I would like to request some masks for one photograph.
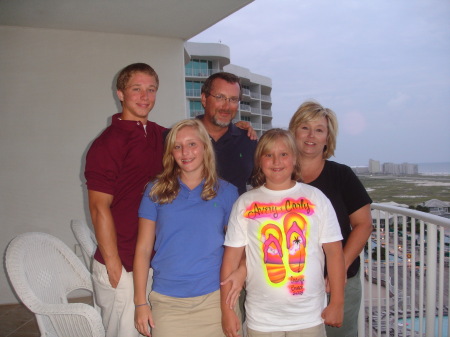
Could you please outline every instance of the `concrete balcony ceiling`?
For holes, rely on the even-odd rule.
[[[0,25],[11,26],[100,32],[125,34],[159,36],[169,38],[179,38],[183,40],[187,40],[203,31],[253,1],[254,0],[192,0],[188,1],[170,0],[129,0],[125,1],[119,0],[0,0]]]

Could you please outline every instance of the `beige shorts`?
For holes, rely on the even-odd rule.
[[[169,336],[186,337],[223,337],[221,321],[220,296],[220,289],[209,294],[201,296],[188,298],[179,298],[167,296],[152,291],[149,296],[155,326],[152,330],[152,337],[165,337]]]

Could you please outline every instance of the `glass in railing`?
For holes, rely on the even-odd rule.
[[[261,109],[259,108],[251,107],[251,113],[255,115],[260,115],[261,113]]]
[[[190,77],[199,77],[206,78],[215,73],[220,72],[220,69],[186,69],[185,67],[185,76]]]
[[[204,114],[204,110],[194,110],[190,111],[190,116],[191,118],[195,118],[196,116]]]
[[[261,95],[260,93],[256,92],[250,92],[250,96],[251,98],[260,99]]]
[[[189,97],[200,97],[201,95],[201,89],[186,89],[186,96]]]

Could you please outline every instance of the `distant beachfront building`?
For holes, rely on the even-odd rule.
[[[375,160],[371,159],[369,159],[369,164],[368,169],[369,173],[374,174],[378,174],[382,172],[381,169],[380,161]]]
[[[402,174],[407,174],[409,175],[418,174],[418,166],[417,164],[403,163],[401,164],[400,165],[401,169],[400,170]]]
[[[366,174],[370,173],[369,170],[370,169],[366,166],[353,166],[351,167],[355,174]]]
[[[386,163],[380,164],[380,161],[369,159],[369,165],[367,166],[352,167],[352,170],[357,174],[375,174],[398,175],[413,175],[418,174],[418,165],[416,164],[404,163],[400,164],[390,163]]]
[[[400,164],[390,163],[383,163],[382,167],[382,171],[384,174],[397,175],[409,175],[418,174],[418,165],[416,164],[404,163]]]
[[[384,174],[399,175],[400,173],[399,167],[397,164],[391,163],[383,163],[382,168],[383,168],[382,170]]]
[[[205,80],[211,75],[218,72],[224,71],[232,73],[240,77],[242,89],[242,98],[238,112],[234,121],[242,120],[250,122],[259,136],[265,131],[272,128],[272,104],[271,99],[272,81],[268,77],[252,73],[250,70],[236,65],[230,64],[230,50],[228,46],[220,43],[203,43],[185,42],[185,49],[187,54],[185,58],[185,78],[187,109],[187,117],[191,118],[204,113],[201,103],[201,88]]]

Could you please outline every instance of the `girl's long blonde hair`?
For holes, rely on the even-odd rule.
[[[200,120],[196,119],[187,119],[176,123],[166,137],[163,159],[163,172],[157,176],[157,179],[150,192],[150,196],[152,200],[161,204],[171,203],[177,196],[180,190],[179,178],[182,171],[174,159],[172,152],[174,147],[177,134],[180,130],[186,127],[194,128],[198,133],[199,137],[202,142],[204,147],[203,169],[202,176],[203,174],[204,184],[201,196],[203,200],[212,200],[217,194],[218,186],[218,179],[216,171],[215,154],[208,133]]]

